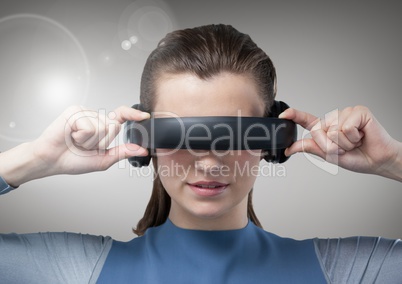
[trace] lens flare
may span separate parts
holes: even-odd
[[[77,104],[81,105],[85,104],[89,89],[90,79],[89,64],[85,52],[77,38],[63,25],[49,18],[33,14],[14,14],[0,19],[0,74],[2,74],[2,81],[0,85],[0,91],[2,98],[0,106],[0,139],[15,142],[22,142],[34,139],[68,106]]]
[[[123,41],[122,41],[121,45],[122,49],[127,51],[128,50],[131,48],[131,42],[129,40],[125,40]]]

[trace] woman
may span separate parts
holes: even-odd
[[[256,176],[249,172],[238,173],[235,169],[246,165],[257,166],[264,155],[262,151],[231,150],[224,153],[201,150],[179,150],[169,154],[167,149],[156,149],[153,158],[154,168],[170,168],[169,174],[156,173],[150,202],[135,231],[140,237],[126,243],[114,241],[109,238],[75,234],[59,233],[20,235],[1,235],[0,240],[0,277],[7,283],[230,283],[328,283],[363,282],[396,283],[401,281],[402,242],[375,238],[352,238],[341,240],[324,240],[316,239],[301,241],[281,238],[261,229],[252,205],[252,189]],[[106,169],[119,160],[127,157],[148,155],[147,150],[134,144],[121,145],[111,149],[106,149],[117,132],[113,130],[129,119],[138,121],[149,118],[149,113],[159,116],[167,112],[183,117],[192,116],[269,116],[276,93],[276,74],[271,60],[250,38],[229,26],[213,25],[169,33],[149,57],[145,66],[141,83],[141,105],[147,112],[121,107],[114,112],[114,117],[94,117],[89,111],[74,107],[67,110],[35,141],[21,145],[0,155],[0,172],[4,193],[30,180],[57,174],[77,174]],[[312,131],[312,138],[295,142],[286,152],[287,156],[304,150],[330,160],[338,159],[340,166],[356,171],[376,174],[402,181],[402,145],[388,135],[366,107],[354,107],[339,112],[338,129],[330,123],[323,123],[312,115],[293,109],[286,110],[279,117],[289,119]],[[96,127],[100,121],[105,127]],[[179,171],[172,168],[180,164]]]

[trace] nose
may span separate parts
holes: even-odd
[[[208,152],[202,151],[202,155],[198,156],[196,160],[195,161],[195,168],[196,170],[204,173],[205,174],[218,174],[223,169],[224,165],[220,156],[215,154],[210,151],[206,151]]]

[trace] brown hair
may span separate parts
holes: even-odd
[[[152,112],[155,106],[157,81],[164,74],[172,74],[189,73],[194,74],[201,79],[208,79],[222,72],[226,72],[249,76],[255,81],[265,105],[265,116],[268,115],[276,94],[276,73],[273,63],[264,51],[257,46],[247,34],[241,33],[229,25],[210,25],[175,31],[166,35],[159,43],[156,49],[151,53],[146,62],[141,80],[140,103],[145,111]],[[163,224],[166,220],[170,210],[171,200],[160,180],[159,175],[155,172],[152,194],[142,219],[138,222],[137,227],[133,231],[139,236],[144,234],[147,228]],[[247,215],[253,223],[260,227],[262,227],[253,209],[252,200],[252,189],[248,197]],[[157,158],[153,157],[153,167],[157,170]]]

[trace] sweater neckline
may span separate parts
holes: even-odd
[[[176,225],[169,219],[171,218],[167,218],[166,222],[161,226],[163,226],[170,230],[176,231],[177,232],[190,233],[195,234],[193,233],[206,234],[224,234],[231,233],[229,234],[237,233],[241,234],[240,233],[251,230],[255,226],[251,221],[249,218],[248,221],[245,227],[237,229],[219,230],[209,230],[193,229],[183,228]]]

